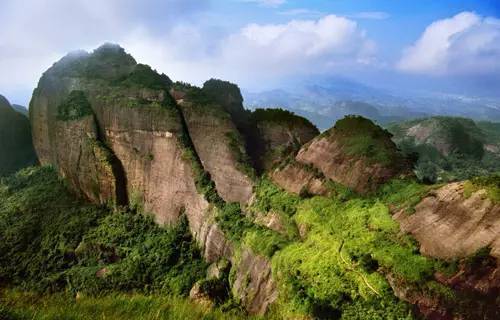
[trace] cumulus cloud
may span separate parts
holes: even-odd
[[[375,49],[375,44],[365,36],[365,32],[358,27],[357,23],[346,18],[333,15],[329,15],[316,20],[293,20],[284,24],[250,24],[243,28],[239,32],[228,37],[222,48],[222,58],[227,61],[239,62],[244,66],[248,66],[248,72],[255,70],[262,73],[267,72],[279,74],[301,72],[317,72],[323,70],[333,70],[340,65],[346,67],[362,63],[369,63],[373,56]]]
[[[144,20],[152,21],[162,20],[149,28],[157,30],[169,29],[177,19],[188,21],[191,14],[207,8],[208,0],[149,0],[140,2],[133,0],[76,0],[72,1],[60,0],[27,0],[22,2],[14,0],[2,0],[0,4],[0,20],[2,24],[0,31],[0,92],[8,96],[15,102],[26,104],[30,94],[43,71],[69,51],[80,49],[90,50],[105,42],[120,42],[134,32],[144,26]],[[153,19],[158,15],[163,19]]]
[[[158,13],[146,8],[138,8],[136,2],[129,0],[112,0],[103,2],[95,0],[51,0],[52,4],[49,10],[43,0],[29,0],[32,10],[27,11],[16,1],[8,0],[0,11],[0,18],[4,26],[0,30],[0,91],[8,96],[23,88],[27,100],[42,72],[69,51],[80,49],[91,50],[105,42],[119,43],[139,61],[148,64],[176,80],[188,81],[198,85],[210,77],[224,78],[248,86],[264,83],[287,76],[340,70],[373,62],[375,46],[356,22],[344,17],[329,15],[318,19],[294,20],[279,24],[262,24],[250,23],[237,29],[226,28],[222,31],[211,27],[210,21],[190,17],[193,8],[186,4],[192,0],[179,0],[159,1],[157,9],[166,11],[160,16],[169,18],[157,25],[148,18]],[[140,19],[137,12],[141,12]]]
[[[436,21],[427,27],[419,39],[411,46],[405,50],[397,66],[401,70],[414,73],[433,74],[441,75],[496,74],[500,73],[500,19],[480,16],[472,12],[462,12],[450,18]]]

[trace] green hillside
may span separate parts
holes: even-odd
[[[421,179],[429,182],[463,180],[476,176],[485,175],[495,172],[500,171],[500,124],[485,122],[475,122],[469,119],[452,117],[432,117],[430,118],[420,119],[388,125],[387,129],[393,134],[393,139],[401,150],[416,161],[415,169],[417,176]]]
[[[6,99],[0,95],[0,176],[12,173],[26,166],[32,165],[36,162],[36,158],[31,139],[31,132],[29,120],[26,116],[14,110]]]

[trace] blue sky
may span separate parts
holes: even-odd
[[[15,103],[27,104],[38,79],[43,71],[69,51],[80,49],[91,50],[104,42],[119,43],[139,61],[146,63],[173,78],[198,84],[211,77],[228,79],[249,90],[261,90],[279,87],[282,82],[318,76],[340,76],[378,87],[440,91],[474,95],[499,96],[500,68],[500,1],[496,0],[421,0],[417,1],[375,0],[319,0],[305,1],[283,0],[149,0],[73,0],[3,0],[0,4],[0,92]]]

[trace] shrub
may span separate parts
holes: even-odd
[[[79,291],[94,294],[115,290],[137,290],[148,291],[155,290],[176,294],[187,294],[194,283],[204,272],[206,266],[196,245],[190,234],[185,216],[175,227],[163,228],[156,224],[152,217],[129,211],[114,211],[86,204],[69,193],[52,168],[43,167],[26,169],[13,176],[3,179],[0,185],[0,274],[2,281],[37,291],[54,291],[66,287],[75,292]]]
[[[93,114],[92,108],[89,101],[88,101],[84,92],[79,90],[73,90],[63,102],[58,106],[58,110],[57,119],[65,121],[76,120],[89,115]]]

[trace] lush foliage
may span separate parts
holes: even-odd
[[[270,257],[277,251],[283,248],[290,240],[286,237],[270,229],[254,224],[251,218],[244,215],[240,208],[239,204],[235,203],[225,204],[217,213],[216,220],[229,239],[238,245],[244,245],[250,247],[255,253]]]
[[[266,109],[257,109],[252,112],[252,119],[257,122],[270,122],[282,124],[286,125],[291,128],[300,127],[308,128],[315,131],[319,134],[319,130],[307,119],[297,115],[295,113],[279,108],[270,108]]]
[[[487,195],[492,201],[496,203],[500,203],[500,175],[496,174],[497,175],[492,175],[479,177],[475,177],[465,182],[464,187],[464,196],[469,197],[475,192],[482,189],[486,190]]]
[[[117,290],[128,291],[133,290],[166,292],[172,294],[186,294],[194,283],[203,275],[206,266],[187,228],[187,223],[184,219],[175,228],[163,228],[157,225],[151,217],[128,211],[120,211],[112,212],[108,209],[87,205],[74,198],[67,190],[52,168],[28,168],[13,176],[2,180],[0,187],[0,254],[2,258],[0,262],[0,281],[42,292],[49,292],[63,288],[75,292],[84,292],[95,294]]]
[[[73,295],[65,293],[50,295],[43,295],[15,290],[3,290],[0,295],[0,319],[11,320],[58,320],[62,319],[69,320],[89,320],[104,319],[113,320],[132,319],[155,320],[183,320],[187,319],[212,320],[219,320],[248,319],[250,318],[237,310],[209,309],[181,297],[165,295],[145,295],[138,293],[127,294],[117,293],[99,297],[85,296],[75,299]]]
[[[493,148],[500,143],[500,128],[494,124],[486,122],[474,123],[471,119],[448,117],[433,117],[389,125],[388,129],[394,134],[394,140],[405,155],[415,160],[415,173],[420,180],[429,183],[444,181],[464,180],[473,177],[500,171],[499,154],[487,150],[486,143],[492,144]]]
[[[142,64],[137,64],[133,69],[130,74],[122,78],[116,80],[114,83],[127,86],[138,86],[147,88],[152,89],[160,90],[164,90],[168,88],[172,85],[172,81],[164,74],[160,74],[153,70],[152,70],[150,66]]]
[[[390,272],[398,278],[411,283],[426,282],[432,274],[434,267],[433,262],[419,255],[417,247],[412,240],[399,234],[398,225],[392,219],[386,206],[379,201],[355,199],[346,202],[320,197],[316,197],[304,201],[299,207],[295,220],[302,230],[307,230],[307,234],[303,242],[295,242],[276,254],[273,258],[274,271],[283,292],[282,303],[287,305],[286,309],[293,314],[317,314],[322,312],[337,313],[349,320],[354,313],[361,319],[365,318],[384,319],[403,319],[411,315],[408,307],[395,299],[391,290],[381,271]]]
[[[89,115],[92,115],[93,113],[91,105],[86,96],[84,92],[79,90],[73,90],[63,102],[58,106],[57,112],[57,119],[67,121],[72,120],[76,120]]]
[[[24,167],[32,165],[36,162],[36,155],[33,147],[29,119],[25,116],[15,111],[4,97],[0,95],[0,176],[11,174]]]
[[[376,125],[371,121],[360,116],[346,116],[344,119],[338,120],[333,128],[325,132],[324,135],[334,134],[336,138],[345,149],[348,154],[355,157],[362,157],[373,163],[379,163],[384,165],[399,166],[402,164],[401,157],[395,145],[391,140],[392,135],[386,130]]]

